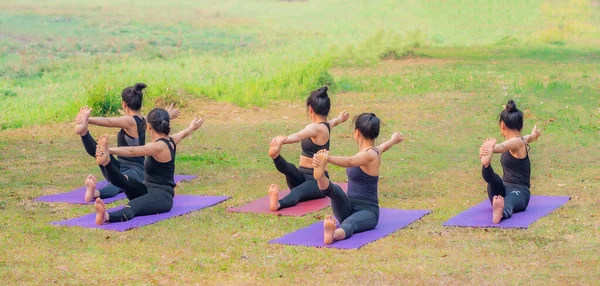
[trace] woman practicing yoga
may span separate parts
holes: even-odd
[[[306,102],[307,110],[309,116],[313,122],[300,131],[288,136],[277,136],[271,141],[268,153],[272,159],[278,171],[285,175],[287,184],[291,191],[289,195],[278,201],[279,187],[275,184],[270,185],[268,192],[270,200],[269,207],[271,211],[275,211],[294,206],[299,202],[321,198],[325,197],[317,188],[316,182],[313,178],[312,156],[321,149],[329,149],[330,141],[330,129],[344,122],[349,118],[349,114],[345,111],[341,112],[336,118],[327,121],[331,103],[327,93],[328,87],[326,86],[311,93]],[[301,142],[302,151],[298,167],[288,162],[280,155],[280,151],[283,144],[291,144]],[[329,175],[325,170],[325,176]]]
[[[380,121],[374,113],[363,113],[355,119],[354,139],[358,143],[359,151],[356,155],[350,157],[336,156],[329,156],[329,151],[321,150],[313,157],[314,177],[318,184],[319,190],[330,199],[335,218],[329,214],[324,220],[324,243],[328,244],[351,237],[355,233],[363,232],[375,228],[378,223],[379,214],[378,195],[378,182],[381,159],[381,155],[395,145],[405,140],[402,134],[397,132],[392,135],[391,139],[376,147],[374,142],[379,133]],[[327,177],[323,176],[323,171],[327,163],[347,168],[346,172],[348,177],[348,191],[347,195],[338,185],[333,184]],[[337,229],[336,219],[342,223]]]
[[[530,197],[530,181],[531,165],[528,153],[530,148],[528,144],[534,141],[542,134],[535,124],[531,135],[522,136],[521,132],[523,125],[523,113],[516,107],[516,103],[512,100],[509,100],[505,108],[501,113],[499,117],[499,121],[501,133],[506,140],[500,144],[496,144],[496,139],[492,138],[486,139],[480,149],[480,158],[482,165],[482,174],[483,178],[488,184],[488,196],[492,204],[493,212],[492,220],[494,224],[498,224],[501,220],[510,218],[514,213],[521,212],[527,208]],[[503,174],[502,178],[493,171],[491,164],[493,153],[501,153],[500,161],[503,168]]]
[[[152,109],[148,114],[148,129],[152,142],[141,146],[108,148],[107,134],[99,138],[96,154],[96,161],[99,165],[104,167],[108,180],[117,187],[122,188],[130,201],[120,210],[110,213],[106,212],[106,207],[101,199],[97,198],[95,204],[96,214],[96,224],[102,224],[106,222],[120,222],[129,220],[137,216],[141,216],[169,212],[173,205],[174,189],[175,185],[174,178],[176,147],[179,142],[202,126],[204,120],[196,117],[187,128],[174,135],[170,136],[170,119],[169,114],[165,109]],[[147,156],[144,163],[144,181],[127,176],[120,171],[110,158],[109,154],[124,157],[140,157]]]
[[[89,132],[88,124],[106,127],[113,127],[120,128],[117,138],[117,142],[118,146],[143,146],[145,143],[146,121],[140,113],[143,99],[143,90],[147,85],[143,83],[136,83],[135,85],[125,88],[121,94],[122,98],[121,107],[126,115],[116,118],[90,117],[92,109],[86,106],[81,108],[79,113],[76,118],[75,134],[80,135],[85,149],[90,156],[95,156],[97,143]],[[121,172],[132,178],[139,180],[143,180],[143,172],[144,157],[123,157],[119,156],[118,160],[111,156],[111,160]],[[99,190],[90,188],[91,184],[95,185],[96,179],[94,175],[89,175],[85,180],[86,190],[84,198],[85,202],[92,202],[96,197],[105,198],[109,198],[115,196],[123,190],[111,184]],[[172,105],[168,108],[171,118],[176,118],[180,112],[176,109],[172,109]],[[100,169],[104,177],[108,180],[105,169],[101,165]]]

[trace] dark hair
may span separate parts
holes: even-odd
[[[353,119],[355,125],[355,129],[358,129],[362,136],[368,139],[375,139],[378,137],[380,129],[380,119],[373,113],[362,113]]]
[[[504,110],[500,113],[499,118],[499,122],[504,122],[507,128],[515,130],[521,131],[523,126],[523,113],[516,107],[516,103],[512,100],[509,100]]]
[[[122,101],[125,102],[128,107],[134,110],[140,110],[142,105],[143,95],[142,90],[147,87],[147,85],[143,83],[137,83],[133,86],[130,86],[126,88],[122,91]]]
[[[164,109],[160,108],[154,108],[149,112],[147,117],[147,121],[152,127],[156,131],[168,135],[170,132],[170,116],[168,112]]]
[[[312,92],[308,98],[307,97],[306,105],[312,107],[315,113],[322,116],[328,116],[330,109],[331,103],[327,93],[328,87],[324,86]]]

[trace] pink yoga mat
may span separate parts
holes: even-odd
[[[254,213],[270,214],[288,216],[303,216],[309,213],[318,211],[329,206],[330,204],[330,199],[326,197],[320,199],[302,202],[293,207],[287,208],[277,211],[269,211],[269,197],[266,196],[239,207],[233,207],[226,210],[229,212]],[[288,188],[285,190],[281,190],[279,194],[279,200],[291,192]],[[347,183],[334,183],[341,187],[345,191],[347,191]]]
[[[50,195],[41,196],[33,200],[35,201],[46,202],[57,202],[79,204],[93,204],[93,202],[84,202],[85,186],[76,189],[69,192]],[[175,184],[176,183],[183,181],[191,180],[197,177],[192,175],[174,175]],[[102,199],[106,203],[110,203],[119,200],[126,199],[125,193],[118,193],[115,197]],[[105,180],[104,180],[97,183],[96,188],[100,189],[106,186],[109,183]]]

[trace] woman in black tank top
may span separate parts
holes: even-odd
[[[500,144],[496,144],[496,139],[492,138],[486,139],[480,149],[480,158],[482,165],[482,177],[487,183],[488,196],[492,205],[493,212],[492,221],[496,225],[502,220],[510,218],[514,213],[521,212],[527,208],[530,197],[530,182],[531,164],[529,158],[529,143],[535,141],[541,134],[536,124],[530,135],[522,136],[521,132],[523,125],[523,113],[516,107],[516,103],[512,100],[509,100],[505,109],[501,112],[499,122],[502,135],[506,140]],[[491,165],[491,160],[494,153],[502,153],[500,161],[503,168],[504,173],[502,178],[495,173]]]
[[[124,116],[114,118],[94,117],[89,117],[91,113],[92,109],[86,106],[81,108],[79,113],[76,118],[76,122],[75,133],[81,136],[82,142],[87,153],[91,156],[95,156],[97,143],[90,133],[88,127],[90,124],[99,126],[120,128],[117,138],[117,142],[118,146],[143,146],[145,143],[146,121],[142,115],[141,110],[143,98],[143,90],[147,86],[143,83],[137,83],[133,86],[130,86],[124,89],[121,94],[122,100],[121,107],[125,114]],[[120,171],[128,176],[143,181],[144,157],[118,157],[118,159],[111,156],[111,160],[117,167]],[[96,176],[89,174],[85,180],[86,190],[84,201],[90,202],[97,198],[107,198],[114,197],[123,190],[110,183],[104,188],[95,190]],[[170,106],[169,112],[177,117],[178,111]],[[105,169],[100,167],[103,176],[108,180]]]
[[[108,148],[107,135],[103,135],[99,140],[96,155],[96,160],[98,164],[106,169],[108,179],[116,186],[123,189],[130,201],[120,210],[110,213],[106,212],[106,207],[100,198],[96,198],[95,207],[97,213],[96,220],[97,225],[107,222],[120,222],[129,220],[137,216],[156,214],[170,211],[173,205],[174,189],[175,185],[174,178],[176,147],[179,142],[202,126],[204,120],[197,117],[190,123],[189,127],[176,134],[169,136],[170,130],[170,115],[165,109],[152,109],[148,115],[148,131],[151,137],[151,142],[141,146]],[[146,156],[145,165],[145,180],[142,181],[128,176],[119,171],[110,158],[108,154],[129,157]]]
[[[330,99],[327,93],[328,88],[325,86],[311,93],[306,102],[307,110],[312,122],[300,131],[288,136],[278,136],[272,139],[268,153],[272,159],[278,171],[285,176],[287,184],[291,191],[289,195],[279,200],[279,187],[275,184],[271,184],[268,190],[270,200],[269,207],[271,211],[276,211],[280,209],[294,206],[299,202],[316,199],[325,197],[320,191],[319,191],[313,178],[313,170],[311,160],[312,156],[318,151],[322,149],[329,149],[330,139],[330,129],[344,122],[349,118],[349,114],[344,111],[337,117],[331,120],[327,121],[327,117],[330,110]],[[300,158],[300,162],[298,167],[288,162],[280,155],[280,151],[283,144],[291,144],[301,142],[302,152]]]

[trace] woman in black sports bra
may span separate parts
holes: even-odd
[[[110,213],[106,212],[106,207],[101,199],[97,198],[95,204],[96,214],[96,224],[102,224],[106,222],[120,222],[129,220],[137,216],[141,216],[162,213],[170,211],[173,205],[175,183],[174,178],[176,147],[179,142],[202,126],[204,120],[196,117],[187,128],[174,135],[170,136],[170,117],[168,111],[157,108],[150,111],[148,115],[148,132],[150,133],[152,142],[148,143],[143,146],[108,148],[107,134],[99,138],[96,154],[96,162],[105,168],[108,179],[116,186],[123,189],[130,201],[120,210]],[[116,155],[126,157],[139,157],[146,156],[144,165],[145,177],[144,181],[132,178],[120,172],[108,155]]]
[[[268,153],[273,160],[276,167],[279,172],[285,175],[287,184],[291,191],[290,194],[278,201],[279,187],[275,184],[271,184],[268,191],[270,202],[269,208],[273,211],[289,207],[294,206],[299,202],[316,199],[325,197],[318,189],[316,182],[313,177],[312,157],[318,151],[322,149],[329,149],[330,141],[330,129],[344,122],[349,118],[349,114],[345,111],[341,112],[336,118],[327,121],[331,103],[327,93],[328,87],[326,86],[311,93],[307,100],[306,104],[309,116],[313,122],[300,131],[288,136],[278,136],[271,141]],[[291,144],[301,142],[302,151],[298,167],[288,162],[280,155],[280,151],[283,144]]]
[[[402,134],[397,132],[393,134],[391,139],[377,146],[374,140],[379,136],[380,121],[374,113],[363,113],[356,118],[353,136],[358,145],[359,152],[353,156],[329,156],[329,151],[321,150],[313,157],[313,165],[315,169],[315,179],[318,183],[318,189],[330,199],[334,216],[328,215],[324,221],[324,243],[328,244],[351,237],[353,234],[370,230],[377,226],[379,217],[378,185],[381,160],[381,155],[395,145],[405,140]],[[333,183],[326,177],[322,175],[327,162],[329,163],[346,168],[348,180],[348,192],[346,193],[337,185]],[[339,220],[340,226],[336,227]]]
[[[92,109],[86,106],[81,108],[79,113],[76,118],[76,122],[75,133],[81,136],[82,142],[87,153],[91,156],[95,156],[97,143],[89,132],[88,124],[100,126],[120,128],[117,139],[118,146],[142,146],[145,144],[146,122],[140,111],[142,106],[143,98],[143,91],[147,86],[143,83],[137,83],[133,86],[130,86],[124,89],[121,94],[122,98],[121,107],[126,115],[114,118],[90,117]],[[126,157],[118,156],[118,160],[111,156],[111,160],[121,172],[131,177],[139,180],[143,180],[144,170],[144,157]],[[111,198],[124,191],[110,183],[104,188],[95,190],[96,176],[89,174],[85,180],[86,190],[84,198],[85,202],[90,202],[97,198]],[[167,108],[172,118],[176,118],[179,112],[171,107]],[[100,167],[103,176],[108,180],[105,169]]]
[[[512,100],[509,100],[504,110],[501,112],[499,122],[502,135],[506,140],[500,144],[496,144],[496,139],[492,138],[486,139],[480,149],[480,158],[482,165],[482,174],[483,178],[488,184],[488,196],[492,204],[493,214],[492,220],[494,224],[498,224],[501,220],[508,219],[515,213],[525,211],[528,205],[530,197],[530,181],[531,165],[528,154],[529,150],[529,143],[535,141],[541,134],[536,124],[530,135],[522,136],[521,132],[523,125],[523,113],[516,107],[516,103]],[[495,173],[491,165],[491,160],[494,153],[502,153],[500,160],[503,170],[503,174],[502,178]]]

